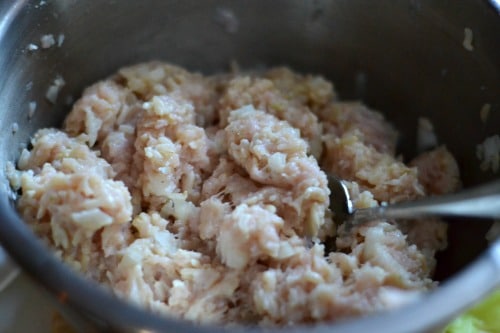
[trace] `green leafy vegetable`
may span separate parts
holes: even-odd
[[[486,299],[451,322],[446,328],[443,333],[500,333],[500,289]]]

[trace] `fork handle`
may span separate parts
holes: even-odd
[[[353,224],[358,225],[372,220],[381,219],[402,219],[435,216],[454,216],[484,218],[500,219],[500,179],[490,183],[454,194],[426,198],[414,201],[400,203],[364,209],[355,210],[353,216]]]

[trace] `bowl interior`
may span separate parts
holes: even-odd
[[[181,65],[191,70],[212,73],[226,70],[232,60],[245,69],[285,65],[302,72],[320,73],[332,80],[342,99],[360,99],[370,106],[383,112],[400,131],[400,152],[406,160],[416,155],[416,136],[418,117],[427,117],[434,125],[439,142],[446,145],[457,158],[465,187],[498,178],[498,174],[480,171],[475,146],[487,137],[498,133],[500,126],[500,17],[487,1],[463,1],[451,3],[443,0],[378,1],[322,0],[308,1],[290,0],[264,1],[133,1],[129,0],[83,1],[56,0],[47,2],[7,1],[0,5],[0,66],[2,77],[0,84],[0,124],[2,136],[0,143],[0,180],[6,190],[8,185],[2,173],[5,161],[14,161],[37,128],[58,126],[84,87],[111,74],[120,67],[142,61],[158,59]],[[438,279],[446,279],[475,259],[487,246],[484,236],[489,224],[457,220],[450,223],[449,249],[440,254],[436,275]],[[33,51],[28,50],[30,43],[40,45],[40,38],[47,33],[64,39],[62,45]],[[58,75],[66,81],[55,103],[48,102],[46,91]],[[465,28],[472,29],[474,50],[470,51],[463,46]],[[489,117],[484,123],[480,117],[480,110],[486,103],[492,107]],[[30,101],[37,104],[33,117],[28,117]]]

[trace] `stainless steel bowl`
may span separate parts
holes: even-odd
[[[16,214],[4,172],[5,161],[15,161],[22,147],[37,128],[59,125],[69,108],[65,101],[79,96],[83,87],[112,73],[121,66],[153,59],[161,59],[207,73],[225,70],[232,59],[245,68],[286,64],[300,71],[321,73],[332,79],[344,99],[362,99],[371,106],[384,112],[401,131],[401,151],[407,158],[415,154],[417,117],[426,116],[433,122],[440,142],[445,143],[458,160],[466,187],[499,177],[497,173],[480,172],[475,146],[486,137],[498,133],[500,126],[500,20],[497,9],[485,0],[448,1],[444,0],[331,0],[302,1],[296,0],[213,1],[115,0],[51,0],[45,1],[5,0],[0,3],[0,157],[0,241],[13,258],[60,303],[63,313],[84,332],[90,329],[138,332],[218,332],[220,328],[195,326],[179,320],[160,318],[121,302],[96,286],[82,279],[57,261],[33,235]],[[450,225],[449,249],[439,256],[437,275],[443,282],[439,288],[418,302],[398,310],[336,324],[335,332],[422,332],[439,328],[454,315],[491,291],[500,281],[500,241],[488,247],[484,237],[488,224],[455,220]],[[61,47],[28,51],[29,43],[40,44],[40,37],[46,34],[65,35]],[[54,105],[44,97],[56,75],[60,75],[67,81]],[[465,27],[473,32],[473,51],[466,50],[463,45]],[[479,111],[486,102],[491,105],[490,118],[484,123],[480,120]],[[332,327],[320,326],[307,328],[307,332],[330,332]],[[31,100],[38,104],[32,120],[28,116]],[[305,331],[303,326],[285,331]]]

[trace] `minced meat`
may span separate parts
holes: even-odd
[[[350,234],[337,232],[329,208],[329,191],[326,173],[333,173],[345,180],[357,209],[455,191],[460,185],[458,169],[452,155],[443,147],[423,154],[408,165],[395,155],[397,132],[380,114],[359,103],[339,101],[332,84],[321,76],[301,75],[283,67],[261,72],[223,74],[206,77],[166,63],[150,62],[121,69],[117,74],[86,89],[67,117],[62,129],[41,129],[32,139],[32,148],[22,152],[15,172],[10,172],[11,184],[21,192],[17,205],[22,217],[62,260],[86,276],[110,288],[114,293],[151,311],[204,323],[279,325],[326,322],[363,315],[401,305],[437,285],[432,279],[435,252],[446,247],[446,226],[437,219],[409,223],[380,220],[353,229]],[[327,240],[335,242],[335,247],[324,248]]]

